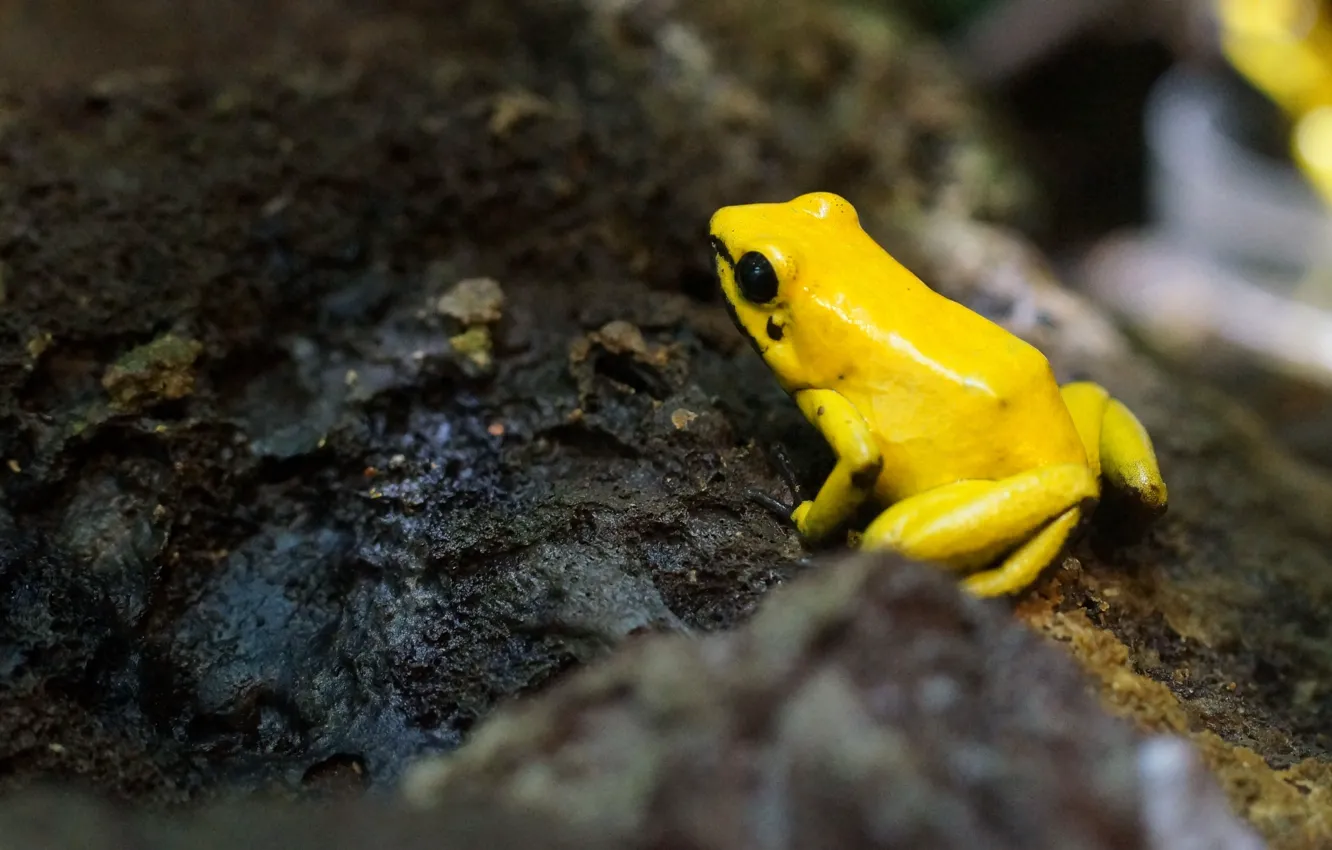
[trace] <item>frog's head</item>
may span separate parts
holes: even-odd
[[[826,321],[829,307],[825,297],[834,294],[846,271],[843,253],[848,247],[854,253],[868,237],[861,228],[856,210],[843,197],[827,192],[808,193],[785,203],[763,203],[723,207],[714,214],[710,223],[710,238],[718,277],[728,311],[739,328],[789,391],[810,384],[801,364],[809,365],[799,352],[801,333],[815,327],[827,330],[838,323]]]

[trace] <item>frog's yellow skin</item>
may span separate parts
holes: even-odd
[[[1102,479],[1158,514],[1166,508],[1167,494],[1150,439],[1134,415],[1098,385],[1084,381],[1059,386],[1046,358],[1035,348],[989,320],[931,290],[869,237],[848,201],[831,193],[810,193],[788,202],[724,207],[713,215],[710,228],[719,281],[732,316],[807,418],[830,444],[839,460],[814,499],[797,504],[789,515],[802,535],[815,541],[841,527],[868,498],[889,506],[863,531],[862,548],[886,549],[969,572],[964,585],[980,597],[1014,593],[1028,586],[1061,552],[1081,518],[1100,499]]]

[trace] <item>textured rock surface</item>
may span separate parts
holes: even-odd
[[[106,848],[416,847],[431,834],[439,847],[529,848],[837,848],[976,847],[1254,850],[1261,845],[1233,815],[1190,749],[1177,740],[1141,740],[1127,725],[1104,714],[1076,666],[1060,650],[1013,622],[1003,607],[964,597],[946,575],[882,556],[825,559],[808,575],[771,595],[755,618],[734,632],[699,638],[648,635],[531,701],[496,712],[455,757],[418,764],[403,789],[414,810],[405,812],[367,801],[282,811],[225,805],[183,819],[127,815],[81,801],[24,796],[0,806],[0,832],[13,846]]]
[[[1035,635],[1015,625],[1001,606],[983,605],[959,594],[945,575],[889,559],[862,557],[821,565],[819,574],[774,592],[756,617],[739,631],[702,640],[657,640],[633,646],[524,707],[497,713],[456,756],[420,764],[409,777],[404,793],[425,806],[467,790],[494,789],[506,800],[585,824],[627,846],[714,848],[964,847],[1087,848],[1174,846],[1149,842],[1136,745],[1128,728],[1105,716],[1073,663]],[[1240,829],[1224,808],[1215,824],[1227,847]],[[1200,790],[1183,784],[1170,811],[1185,812]],[[1182,831],[1166,828],[1170,842]]]

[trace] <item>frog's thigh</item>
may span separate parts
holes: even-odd
[[[1167,503],[1167,491],[1149,435],[1131,411],[1100,386],[1090,382],[1074,382],[1061,387],[1065,403],[1071,413],[1093,470],[1112,488],[1132,496],[1152,511],[1163,511]]]
[[[973,566],[1026,539],[1051,520],[1097,495],[1097,481],[1089,468],[1081,464],[1061,464],[1038,468],[996,481],[966,480],[942,486],[898,502],[874,520],[865,531],[862,546],[868,549],[891,549],[913,558],[961,567]]]
[[[1094,474],[1099,478],[1101,474],[1100,442],[1105,410],[1110,397],[1108,392],[1096,383],[1080,381],[1062,385],[1061,392],[1064,402],[1071,415],[1085,451],[1088,462]]]
[[[1009,555],[999,567],[974,573],[963,580],[962,585],[976,596],[989,597],[1014,593],[1027,587],[1035,580],[1042,570],[1056,559],[1081,517],[1081,508],[1073,507],[1063,513]]]
[[[808,420],[818,428],[837,456],[836,466],[825,481],[814,500],[805,502],[798,506],[792,516],[800,533],[813,541],[824,537],[848,520],[873,492],[882,467],[882,454],[868,424],[858,410],[840,394],[831,390],[806,390],[795,393],[795,400]]]

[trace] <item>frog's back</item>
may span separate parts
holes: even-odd
[[[1050,463],[1086,463],[1085,453],[1047,358],[1038,349],[998,325],[929,289],[886,253],[882,272],[892,277],[889,285],[865,280],[849,298],[878,320],[854,323],[842,345],[863,355],[842,360],[834,386],[869,419],[886,461],[878,488],[880,497],[892,501],[959,479],[997,479]]]

